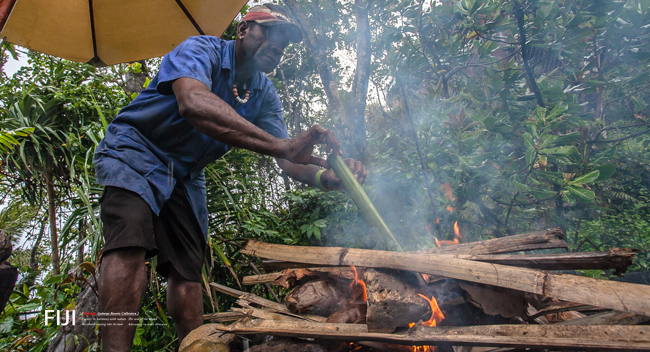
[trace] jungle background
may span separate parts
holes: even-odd
[[[290,136],[317,124],[334,129],[347,156],[362,160],[370,170],[365,189],[406,250],[435,247],[435,238],[450,240],[456,220],[466,242],[561,226],[565,230],[570,251],[596,251],[619,246],[639,249],[632,271],[650,270],[650,107],[650,0],[401,0],[283,0],[283,4],[306,34],[304,42],[288,46],[280,66],[269,75],[282,99]],[[103,189],[93,181],[93,153],[108,123],[154,77],[161,59],[97,68],[25,50],[3,41],[0,65],[0,225],[13,239],[14,252],[8,261],[20,269],[19,281],[0,319],[0,350],[41,351],[60,346],[64,329],[43,322],[45,309],[82,309],[94,295],[85,282],[95,283],[94,272],[102,246],[98,201]],[[204,269],[204,312],[226,311],[233,300],[208,288],[209,281],[237,287],[239,277],[254,274],[248,258],[238,252],[244,238],[254,238],[273,243],[382,248],[345,192],[320,192],[288,179],[271,158],[236,149],[206,168],[210,222],[209,251]],[[149,285],[143,302],[134,351],[173,350],[178,347],[172,320],[165,313],[165,279],[154,273],[155,259],[149,262]],[[74,336],[77,345],[69,351],[97,350],[96,328]],[[15,55],[26,55],[29,63],[10,76],[3,67]],[[610,271],[582,271],[576,274],[612,279]],[[270,298],[264,286],[254,286],[251,291]],[[222,38],[233,39],[236,20]]]

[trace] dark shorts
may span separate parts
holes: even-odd
[[[146,259],[158,255],[156,271],[164,277],[169,277],[172,265],[184,279],[194,282],[201,282],[202,268],[206,247],[204,235],[181,186],[178,182],[169,200],[165,203],[158,216],[151,210],[148,204],[136,193],[119,187],[106,186],[100,201],[101,207],[101,217],[105,242],[103,253],[120,248],[131,247],[140,247],[146,249]]]

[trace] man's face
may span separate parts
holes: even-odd
[[[254,68],[258,71],[266,73],[272,72],[279,64],[283,54],[284,49],[288,46],[289,41],[283,33],[283,26],[265,26],[254,23],[249,23],[248,28],[239,32],[244,35],[241,43],[246,62],[252,59]]]

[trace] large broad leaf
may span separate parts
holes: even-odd
[[[562,174],[563,173],[557,172],[556,172],[537,171],[536,174],[551,181],[556,184],[560,185],[564,183],[564,178]]]
[[[555,141],[555,145],[559,146],[568,145],[572,144],[577,141],[580,136],[580,132],[573,132],[563,135],[557,136],[557,138]]]
[[[599,178],[595,181],[600,181],[608,179],[616,172],[616,167],[612,164],[607,164],[602,166],[598,167],[598,171],[600,171]]]
[[[575,206],[576,204],[576,200],[575,198],[569,190],[563,190],[561,192],[564,200],[570,204],[571,206]]]
[[[544,154],[550,156],[567,157],[576,152],[578,150],[573,146],[563,146],[561,147],[549,148],[541,150],[540,150],[539,154]]]
[[[608,149],[603,152],[596,154],[594,158],[592,159],[590,164],[596,164],[602,162],[606,162],[610,160],[616,153],[616,148],[615,146],[613,147]]]
[[[568,186],[567,188],[571,194],[571,195],[582,202],[587,203],[591,203],[595,199],[595,195],[593,191],[581,188],[574,186]]]
[[[529,191],[533,196],[539,200],[553,198],[559,194],[557,191],[554,191],[546,189],[537,189],[531,188]]]
[[[573,180],[568,184],[575,185],[586,184],[590,184],[594,182],[599,178],[600,172],[599,170],[594,170]]]

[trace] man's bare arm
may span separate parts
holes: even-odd
[[[279,139],[262,130],[242,117],[228,104],[210,91],[206,85],[199,81],[192,78],[179,78],[173,82],[172,88],[178,102],[180,114],[201,132],[214,139],[232,146],[247,149],[259,153],[289,160],[294,163],[301,164],[313,164],[328,167],[325,160],[312,156],[313,145],[326,143],[328,150],[338,149],[338,142],[331,131],[319,126],[315,126],[291,139]]]
[[[300,182],[308,184],[311,188],[318,188],[315,177],[315,175],[321,168],[315,165],[304,165],[296,164],[284,159],[276,159],[276,161],[282,170],[290,177]],[[324,172],[321,176],[321,182],[326,190],[338,190],[342,188],[341,182],[336,176],[333,170],[329,169]],[[345,159],[344,161],[361,184],[364,183],[367,176],[367,171],[365,167],[361,162],[351,159]]]

